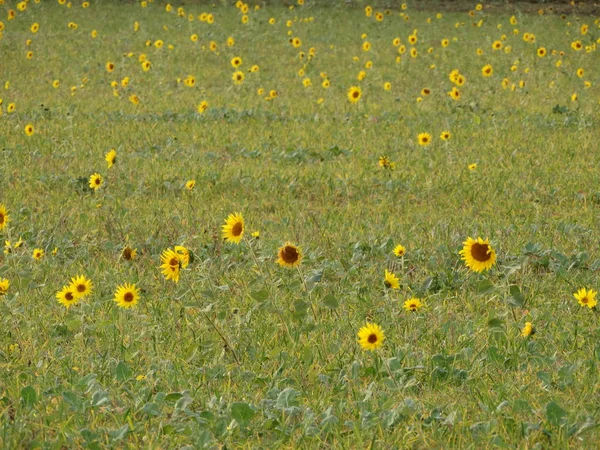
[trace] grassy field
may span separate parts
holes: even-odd
[[[594,293],[573,297],[582,288],[598,290],[600,191],[599,113],[600,97],[599,19],[568,5],[557,11],[469,5],[472,11],[437,10],[420,4],[368,10],[368,4],[232,5],[146,3],[28,1],[21,4],[6,0],[0,6],[0,99],[0,236],[6,243],[0,258],[0,448],[597,448],[600,437],[599,378],[600,336]],[[471,271],[460,252],[469,237],[491,239],[479,244],[490,270]],[[277,263],[279,249],[288,242],[300,247],[303,257],[292,269]],[[228,240],[222,234],[226,219],[236,212],[244,218],[243,230],[232,222]],[[358,333],[367,323],[380,325],[386,339],[376,332],[359,342]],[[83,275],[87,296],[72,293],[71,279]],[[294,264],[294,246],[278,258]],[[404,303],[413,297],[423,304],[411,312]],[[398,277],[398,288],[383,278],[386,270]],[[113,148],[117,156],[111,168],[104,158]]]

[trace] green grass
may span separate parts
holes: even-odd
[[[600,35],[595,16],[515,13],[519,25],[508,24],[513,12],[491,7],[471,18],[467,13],[408,7],[406,22],[396,9],[380,23],[364,15],[364,6],[267,6],[249,13],[249,24],[240,24],[241,13],[233,6],[185,5],[194,22],[165,11],[163,2],[148,5],[95,2],[87,9],[41,0],[9,22],[3,4],[0,79],[3,114],[0,119],[0,202],[9,209],[10,221],[0,237],[23,246],[0,256],[0,276],[12,284],[0,301],[0,446],[4,448],[330,448],[594,448],[600,438],[598,312],[579,306],[572,294],[581,287],[598,288],[600,185],[598,141],[600,66],[597,50],[574,52],[570,43],[577,38],[590,46]],[[495,268],[481,275],[467,271],[458,253],[467,237],[489,237],[499,256]],[[177,284],[163,279],[159,269],[161,251],[178,244],[188,247],[195,257]],[[92,296],[66,310],[54,295],[76,275],[86,274],[95,283]],[[377,352],[362,352],[355,335],[367,319],[380,325],[387,337]],[[244,215],[248,239],[236,246],[221,241],[221,225],[236,210]],[[275,265],[277,249],[288,240],[301,246],[305,256],[298,272]],[[143,291],[141,300],[131,311],[118,308],[113,300],[116,286],[133,282]],[[395,36],[405,44],[416,27],[418,57],[396,62]],[[460,102],[448,98],[453,68],[466,76]],[[240,87],[231,82],[233,56],[241,56],[246,79]],[[385,268],[397,274],[403,287],[387,292],[382,281]],[[426,306],[415,314],[404,311],[402,302],[413,295],[422,298]],[[106,184],[95,194],[87,185],[90,174],[102,173]],[[351,86],[361,86],[363,96],[357,105],[350,104],[345,95]],[[493,51],[491,45],[504,33],[512,52]],[[110,83],[127,76],[131,83],[115,97]],[[114,147],[118,153],[117,165],[108,170],[103,155]],[[132,263],[119,258],[126,244],[139,251]],[[524,339],[519,333],[528,320],[537,327],[535,336]],[[433,144],[425,148],[416,143],[419,132],[432,133]],[[384,154],[397,164],[392,172],[377,166]],[[216,15],[212,26],[196,20],[203,11]],[[153,65],[144,73],[137,58],[144,52]],[[408,248],[403,260],[391,254],[399,242]],[[313,61],[300,60],[297,52],[317,49]],[[297,71],[304,67],[313,87],[305,88]],[[267,101],[258,89],[278,90],[278,98]],[[34,248],[44,248],[47,256],[36,263],[31,255]],[[177,82],[190,74],[197,79],[193,89]],[[488,63],[495,69],[492,78],[482,78],[481,68]],[[322,89],[320,72],[327,72],[332,87]],[[210,103],[205,115],[195,111],[202,99]],[[299,50],[289,45],[291,35],[303,40]],[[523,42],[524,32],[535,33],[536,43]],[[545,59],[535,56],[540,45],[549,51]],[[373,47],[362,52],[362,32]],[[160,49],[144,44],[159,39],[166,44]],[[35,135],[26,137],[25,124],[34,124]],[[210,40],[218,42],[218,54],[207,49]],[[112,75],[104,69],[109,60],[117,65]],[[134,93],[142,101],[137,107],[127,100]],[[453,134],[448,142],[438,137],[445,129]],[[197,180],[193,191],[183,189],[189,179]],[[416,102],[425,86],[433,93]],[[355,80],[360,69],[368,73],[363,82]],[[589,34],[580,36],[580,25],[589,24]],[[41,24],[37,34],[28,31],[33,22]],[[261,66],[258,73],[246,72],[253,63]]]

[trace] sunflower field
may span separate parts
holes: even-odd
[[[536,449],[597,448],[600,444],[600,319],[597,292],[600,287],[600,11],[585,2],[531,4],[289,0],[285,2],[194,2],[79,0],[0,0],[0,449],[131,448],[378,448],[452,449],[511,448]]]

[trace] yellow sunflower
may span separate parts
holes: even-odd
[[[586,306],[591,309],[595,307],[597,304],[596,296],[597,292],[591,289],[588,290],[582,287],[579,291],[573,294],[576,299],[581,306]]]
[[[283,267],[292,268],[300,265],[303,256],[301,248],[287,241],[283,246],[279,248],[278,253],[278,258],[276,262]]]
[[[232,78],[233,82],[238,85],[242,84],[245,78],[245,76],[244,72],[240,71],[237,71],[233,73]]]
[[[93,288],[93,284],[91,280],[86,278],[84,275],[80,275],[80,276],[72,278],[69,288],[73,290],[78,298],[82,298],[92,294]]]
[[[29,124],[27,124],[24,129],[26,135],[28,136],[32,136],[34,133],[34,129],[33,125]]]
[[[244,219],[240,213],[235,213],[229,215],[226,220],[224,225],[222,227],[222,233],[223,237],[227,242],[231,242],[236,244],[240,243],[243,237],[244,231]]]
[[[6,295],[10,286],[10,281],[7,279],[0,279],[0,296]]]
[[[4,204],[0,204],[0,230],[4,229],[5,227],[8,223],[10,219],[8,212]]]
[[[96,173],[95,173],[90,176],[89,183],[89,187],[95,191],[99,189],[102,185],[103,183],[103,178],[100,174]]]
[[[490,244],[488,239],[483,240],[482,238],[472,239],[470,236],[463,244],[464,246],[460,253],[467,267],[471,270],[477,272],[482,272],[491,268],[496,263],[496,253]]]
[[[393,250],[394,255],[398,257],[401,257],[405,255],[406,253],[406,249],[403,245],[399,244]]]
[[[80,298],[75,291],[72,286],[64,286],[63,289],[56,294],[56,297],[59,303],[66,307],[67,309],[78,302]]]
[[[348,90],[347,96],[348,100],[352,103],[357,103],[360,99],[362,95],[362,92],[360,88],[361,87],[353,86]]]
[[[108,166],[108,168],[111,168],[116,162],[117,154],[116,149],[112,148],[105,156],[105,161],[107,162]]]
[[[232,67],[237,68],[242,65],[242,58],[241,58],[237,56],[231,59],[231,63]]]
[[[384,278],[384,284],[386,288],[397,289],[399,289],[400,285],[399,280],[394,274],[385,269]]]
[[[414,312],[418,310],[423,307],[423,303],[422,302],[419,298],[414,297],[405,301],[402,307],[408,311]]]
[[[139,291],[135,284],[130,284],[126,283],[126,284],[119,286],[116,291],[114,296],[114,300],[119,307],[127,309],[132,308],[139,301],[140,297]]]
[[[203,100],[197,107],[197,112],[201,114],[204,114],[208,108],[209,105],[207,101],[205,100]]]
[[[180,259],[178,255],[174,250],[170,249],[165,249],[161,255],[161,261],[162,263],[160,267],[162,273],[166,280],[173,280],[176,284],[179,280],[180,273],[181,265]]]
[[[528,337],[534,335],[536,331],[535,328],[531,322],[526,322],[521,332],[521,336],[524,337]]]
[[[445,141],[449,140],[451,137],[451,132],[449,131],[443,131],[440,136],[441,139]]]
[[[34,249],[32,253],[32,257],[37,261],[38,261],[43,258],[45,253],[43,249],[37,248],[35,249]]]
[[[419,133],[418,136],[418,141],[419,145],[423,146],[427,146],[431,144],[432,138],[432,136],[428,133]]]
[[[122,251],[121,255],[124,260],[129,261],[130,261],[136,258],[137,254],[137,249],[134,249],[128,246],[126,246]]]
[[[196,181],[192,179],[193,180],[188,180],[185,185],[185,188],[188,190],[193,190],[196,184]]]
[[[379,325],[366,322],[366,325],[361,328],[358,333],[358,341],[360,345],[364,350],[373,351],[381,347],[385,339],[385,335],[382,329]]]

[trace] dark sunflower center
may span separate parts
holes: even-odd
[[[413,303],[409,305],[409,307],[411,311],[415,311],[417,309],[417,305]]]
[[[241,235],[243,231],[243,226],[241,222],[236,222],[232,228],[231,232],[232,234],[232,235],[236,237]]]
[[[582,303],[587,304],[589,301],[588,297],[586,296],[582,298],[581,301]]]
[[[178,266],[179,264],[179,260],[176,258],[171,258],[169,262],[169,265],[172,266]]]
[[[131,292],[127,292],[126,294],[125,292],[124,298],[123,296],[124,301],[128,303],[133,301],[134,297],[132,293]]]
[[[77,291],[81,293],[86,291],[86,285],[82,284],[78,284],[80,285],[77,285]]]
[[[124,259],[129,260],[132,258],[132,253],[130,248],[126,248],[125,250],[124,248],[123,255]]]
[[[489,245],[485,244],[474,243],[471,249],[471,255],[475,260],[480,262],[484,262],[488,261],[491,257],[491,252],[489,252]]]
[[[354,98],[358,98],[359,94],[358,91],[354,91],[352,95],[353,97]]]
[[[0,224],[3,224],[5,219],[5,218],[4,214],[0,213]]]
[[[378,339],[376,334],[373,333],[369,335],[367,341],[372,344],[376,342],[377,342]]]
[[[281,257],[286,263],[291,264],[292,264],[298,261],[299,255],[297,249],[291,246],[285,246],[282,252],[281,253]]]
[[[100,184],[100,179],[98,178],[97,177],[94,181],[95,184],[98,185]]]
[[[69,301],[72,301],[74,297],[72,293],[71,292],[67,292],[65,295],[65,299]]]

